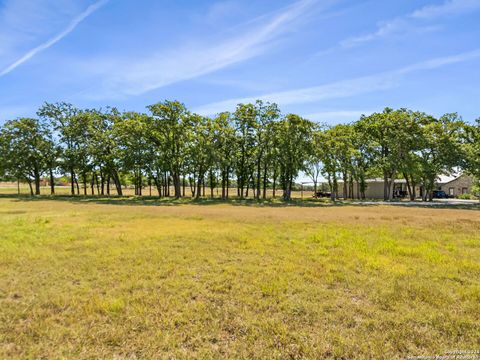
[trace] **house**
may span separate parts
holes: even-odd
[[[375,178],[373,179],[367,179],[366,182],[365,198],[370,199],[384,199],[384,178]],[[394,180],[393,193],[393,197],[397,198],[402,197],[408,196],[407,180],[399,178]],[[417,186],[416,191],[418,197],[420,193],[420,188]]]
[[[471,193],[474,182],[473,177],[465,174],[453,174],[455,175],[449,176],[442,175],[438,178],[437,183],[437,190],[443,190],[447,194],[451,196],[458,197],[459,195]]]
[[[367,199],[384,199],[384,178],[373,178],[371,179],[366,179],[365,182],[366,182],[365,197]],[[394,182],[394,197],[400,197],[407,196],[408,192],[407,183],[405,179],[396,179]],[[354,183],[353,190],[353,198],[359,198],[359,194],[360,190],[356,183]],[[339,179],[338,184],[338,188],[339,196],[343,196],[343,181]],[[419,194],[419,189],[417,186],[417,194]]]
[[[456,197],[462,194],[467,194],[471,192],[474,181],[473,177],[463,174],[456,174],[451,176],[443,175],[438,177],[435,189],[445,191],[446,194]],[[384,199],[384,178],[373,178],[366,181],[365,199]],[[394,181],[393,197],[398,198],[409,197],[407,182],[404,178],[399,178]],[[343,180],[338,180],[338,193],[341,198],[343,195]],[[353,190],[353,198],[359,198],[359,189],[356,183],[354,183]],[[416,197],[421,197],[423,189],[418,184],[415,188]]]

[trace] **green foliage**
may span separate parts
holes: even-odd
[[[314,124],[291,113],[283,117],[277,105],[259,100],[250,104],[239,104],[233,113],[225,112],[211,118],[192,113],[179,101],[165,101],[148,106],[149,114],[130,112],[120,113],[115,107],[104,110],[87,109],[81,110],[68,103],[45,103],[38,111],[39,120],[29,119],[35,123],[32,129],[40,133],[42,141],[36,142],[20,131],[19,139],[30,144],[30,148],[23,147],[13,141],[17,136],[12,133],[12,123],[1,128],[0,151],[0,177],[38,183],[41,176],[49,175],[52,194],[55,176],[68,175],[72,194],[79,194],[81,184],[85,195],[89,186],[92,194],[110,194],[110,184],[114,185],[118,195],[123,195],[123,185],[134,184],[136,195],[141,195],[145,184],[155,185],[159,196],[169,196],[172,184],[175,198],[185,196],[185,187],[189,184],[193,198],[204,196],[206,185],[210,186],[212,198],[214,187],[221,183],[222,198],[227,198],[229,185],[235,184],[240,198],[248,197],[250,192],[255,199],[266,198],[267,188],[272,188],[274,198],[277,185],[281,187],[284,199],[288,200],[296,178],[301,170],[313,180],[315,191],[321,174],[327,179],[333,201],[339,196],[365,198],[368,177],[382,177],[384,181],[384,200],[393,200],[395,179],[406,178],[411,200],[416,198],[416,190],[419,186],[424,200],[431,200],[438,176],[462,170],[480,178],[479,120],[474,124],[467,124],[456,114],[446,114],[438,119],[421,112],[386,108],[383,112],[361,117],[357,122],[326,127]],[[27,151],[29,155],[42,154],[34,162],[25,160]],[[34,175],[25,168],[34,163],[39,167]]]
[[[431,192],[434,188],[437,176],[443,173],[448,173],[452,172],[454,168],[461,165],[463,158],[460,141],[465,124],[457,114],[446,114],[439,119],[428,118],[428,117],[422,119],[421,128],[421,147],[419,151],[419,160],[423,184],[426,190],[424,197],[425,200],[428,192],[431,200]]]
[[[294,114],[288,114],[282,120],[277,123],[276,130],[276,134],[278,138],[278,152],[279,172],[283,193],[284,200],[290,200],[292,188],[294,180],[297,176],[299,171],[304,169],[308,154],[312,153],[312,131],[314,127],[313,123]]]
[[[465,156],[464,168],[466,168],[467,172],[476,177],[476,179],[480,179],[480,118],[478,118],[475,123],[471,125],[467,125],[465,129],[465,140],[463,144],[463,148]]]
[[[2,165],[0,167],[4,177],[14,180],[19,180],[28,182],[32,194],[40,194],[40,182],[42,174],[47,170],[50,163],[49,156],[54,156],[54,146],[49,137],[48,129],[36,119],[25,118],[21,118],[16,120],[7,121],[2,128],[0,132],[1,141],[0,145]],[[34,192],[32,184],[36,185]]]
[[[189,113],[184,104],[177,101],[167,101],[151,105],[147,107],[152,114],[150,118],[148,131],[146,135],[156,146],[159,153],[162,154],[166,169],[170,172],[173,180],[175,191],[175,198],[181,197],[180,180],[181,171],[184,167],[186,162],[187,147],[187,142],[189,138],[190,122]]]

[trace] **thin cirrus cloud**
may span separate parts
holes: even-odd
[[[116,58],[108,59],[96,59],[94,68],[84,68],[85,71],[103,79],[92,93],[89,88],[77,95],[93,100],[122,98],[139,95],[171,84],[205,75],[258,56],[264,53],[269,49],[300,20],[305,20],[307,12],[318,0],[300,0],[277,12],[272,16],[262,16],[248,23],[241,35],[232,36],[219,42],[215,45],[209,45],[202,43],[198,43],[147,56],[133,64],[129,59],[120,60]]]
[[[448,16],[461,14],[466,13],[480,9],[480,0],[450,0],[438,5],[428,5],[418,10],[414,11],[411,15],[411,17],[418,18],[431,18],[443,16]]]
[[[378,24],[377,29],[373,32],[358,36],[348,38],[340,42],[340,47],[345,48],[349,48],[381,38],[387,37],[393,34],[403,33],[411,31],[424,32],[435,30],[436,26],[418,26],[414,20],[431,20],[445,16],[460,15],[480,9],[480,0],[447,0],[440,4],[427,5],[408,14],[388,21],[383,21]]]
[[[54,45],[76,29],[76,27],[88,17],[109,1],[110,0],[100,0],[86,8],[85,10],[73,19],[65,29],[51,38],[39,45],[30,50],[7,67],[0,71],[0,76],[4,76],[12,71],[22,64],[29,60],[39,53],[49,48]]]
[[[450,56],[440,57],[417,63],[391,71],[377,74],[340,81],[318,86],[292,90],[276,92],[250,97],[230,99],[205,105],[194,109],[194,112],[204,115],[213,115],[228,110],[233,110],[237,104],[253,102],[258,99],[277,103],[282,106],[320,102],[328,99],[345,98],[392,88],[397,86],[402,78],[411,73],[426,70],[431,70],[456,63],[460,63],[480,58],[480,48],[469,52],[465,52]]]
[[[233,0],[227,0],[225,1],[215,2],[210,8],[208,12],[204,18],[209,22],[214,23],[218,21],[219,19],[223,19],[227,18],[232,15],[242,11],[242,5],[240,2]]]

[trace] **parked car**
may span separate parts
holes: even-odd
[[[408,194],[408,192],[403,190],[395,190],[394,193],[394,198],[405,198]]]
[[[441,190],[434,190],[433,193],[433,198],[440,199],[454,198],[453,197],[452,195],[448,195],[445,191]]]
[[[314,196],[314,198],[331,197],[331,193],[330,192],[318,191],[314,194],[313,198]]]

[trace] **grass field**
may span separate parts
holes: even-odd
[[[126,200],[85,201],[69,199],[56,200],[0,197],[0,358],[312,358],[387,358],[405,358],[409,355],[434,355],[457,349],[480,349],[480,210],[441,209],[389,206],[267,206],[210,203],[152,202],[149,206]]]

